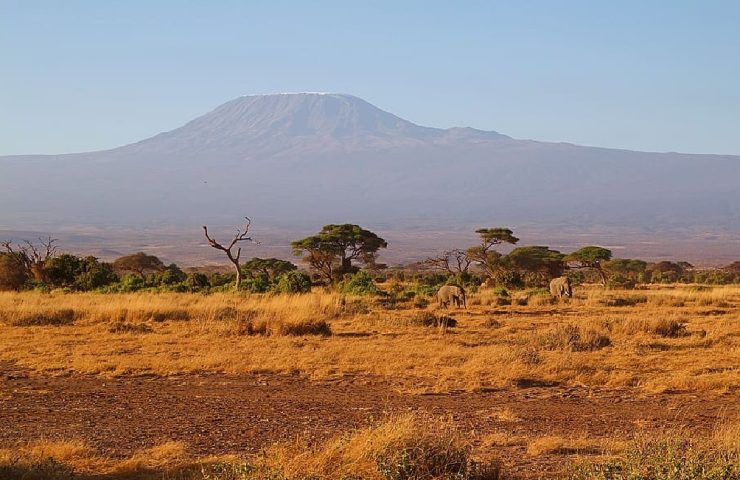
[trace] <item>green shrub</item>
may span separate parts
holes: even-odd
[[[72,286],[75,282],[76,277],[82,272],[82,259],[76,256],[68,254],[63,254],[56,257],[51,258],[46,261],[44,265],[44,274],[47,282],[56,287]]]
[[[513,289],[523,288],[525,285],[524,279],[522,277],[518,272],[506,270],[507,271],[502,271],[496,274],[494,278],[495,283],[502,286],[506,288]]]
[[[424,297],[434,297],[439,287],[435,286],[426,285],[420,284],[416,284],[411,290],[415,293],[415,298]]]
[[[229,272],[218,272],[213,274],[210,278],[210,283],[211,287],[220,287],[225,286],[230,288],[228,289],[232,289],[235,281],[235,273]]]
[[[310,292],[312,287],[311,278],[307,273],[295,270],[283,274],[279,276],[274,290],[281,293],[288,293],[293,294],[306,293]]]
[[[242,290],[254,293],[264,293],[268,291],[271,286],[267,275],[260,274],[256,274],[253,276],[248,276],[243,279],[241,285]]]
[[[504,287],[502,286],[498,286],[500,287],[496,287],[493,291],[494,294],[500,297],[510,297],[509,291]]]
[[[153,276],[152,281],[157,285],[174,285],[183,282],[187,279],[187,274],[182,271],[176,264],[171,264]]]
[[[191,291],[197,291],[207,289],[211,286],[208,278],[205,274],[201,273],[191,273],[187,278],[184,283]]]
[[[78,290],[88,291],[98,289],[113,284],[119,280],[111,264],[103,262],[99,262],[97,258],[91,256],[83,258],[81,271],[77,274],[74,280],[74,287]]]
[[[361,271],[346,277],[338,286],[338,290],[342,293],[354,295],[375,295],[379,293],[379,290],[375,284],[370,274],[363,271]]]
[[[136,292],[142,290],[147,287],[146,281],[141,277],[137,275],[133,274],[125,274],[120,280],[118,284],[114,286],[115,290],[122,293],[127,293]]]

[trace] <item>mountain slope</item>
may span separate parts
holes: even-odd
[[[514,139],[498,133],[465,128],[439,129],[419,126],[377,108],[354,96],[335,94],[280,94],[239,97],[176,129],[130,145],[107,151],[67,155],[0,157],[0,226],[79,224],[198,224],[208,221],[229,221],[249,213],[265,222],[305,226],[344,221],[381,223],[398,228],[422,224],[436,227],[512,223],[588,226],[595,224],[656,228],[718,225],[740,230],[740,156],[636,152]]]

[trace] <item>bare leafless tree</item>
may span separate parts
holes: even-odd
[[[433,269],[445,271],[452,274],[461,273],[467,273],[472,261],[464,250],[458,249],[453,249],[442,252],[439,256],[428,258],[421,263]]]
[[[10,241],[3,241],[2,245],[6,252],[12,254],[17,255],[27,271],[31,272],[35,280],[41,281],[45,281],[44,265],[48,260],[56,255],[58,247],[54,244],[59,240],[48,236],[47,238],[39,237],[37,245],[28,240],[23,240],[22,244],[18,244],[14,247]]]
[[[223,251],[235,268],[236,276],[235,286],[238,291],[240,288],[242,277],[240,266],[241,247],[237,243],[247,241],[257,244],[259,243],[251,238],[248,234],[251,224],[251,219],[245,216],[246,222],[244,229],[237,229],[236,233],[227,246],[224,246],[209,236],[208,230],[207,226],[203,226],[204,233],[207,240],[211,247]],[[236,246],[236,252],[232,251]]]

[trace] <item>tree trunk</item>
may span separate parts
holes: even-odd
[[[343,275],[352,271],[351,259],[343,257],[341,261],[341,274]]]
[[[236,260],[232,260],[236,273],[235,287],[236,291],[239,291],[241,286],[242,274],[240,269],[239,262]]]
[[[605,287],[607,286],[607,278],[606,274],[602,268],[597,268],[597,270],[601,278],[602,286]]]

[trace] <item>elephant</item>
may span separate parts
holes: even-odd
[[[550,293],[557,298],[561,298],[565,296],[572,298],[573,294],[571,283],[569,278],[565,276],[552,279],[549,285]]]
[[[462,287],[450,285],[445,285],[438,290],[437,295],[438,305],[446,307],[453,303],[458,308],[462,307],[467,308],[466,299],[466,293]]]

